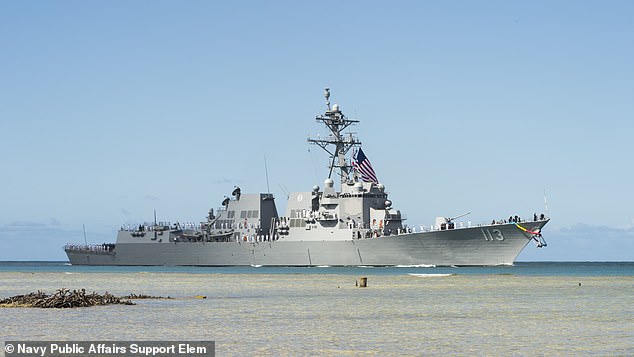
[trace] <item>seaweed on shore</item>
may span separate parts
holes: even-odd
[[[68,308],[110,305],[114,304],[131,305],[135,304],[128,299],[127,300],[117,297],[107,292],[103,294],[98,294],[94,292],[89,294],[86,293],[85,289],[78,290],[58,289],[54,294],[50,295],[38,290],[37,292],[24,295],[19,295],[0,300],[0,306],[9,307],[27,307],[50,308]]]
[[[18,295],[0,300],[0,307],[26,307],[49,308],[71,308],[110,305],[116,304],[127,305],[136,305],[129,299],[117,297],[107,292],[100,294],[94,292],[89,294],[84,289],[78,290],[71,290],[63,288],[58,290],[54,294],[50,295],[38,290],[37,292],[22,295]]]

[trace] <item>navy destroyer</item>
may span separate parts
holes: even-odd
[[[459,217],[438,217],[428,226],[412,227],[405,224],[405,216],[392,205],[384,185],[377,180],[373,169],[361,148],[361,141],[346,129],[359,122],[344,115],[337,104],[331,106],[329,89],[325,89],[326,111],[315,119],[329,130],[325,138],[309,138],[308,142],[321,148],[329,154],[329,172],[321,189],[317,184],[307,191],[289,193],[285,215],[278,215],[274,197],[271,193],[243,193],[236,187],[230,197],[222,201],[222,207],[216,210],[211,209],[203,222],[187,225],[153,222],[120,229],[115,243],[98,245],[68,244],[64,248],[71,264],[80,265],[284,266],[471,266],[512,265],[519,254],[532,240],[538,248],[546,245],[541,233],[542,227],[550,221],[548,216],[534,214],[530,220],[522,220],[515,216],[485,224],[455,223]],[[333,177],[339,181],[337,186]]]

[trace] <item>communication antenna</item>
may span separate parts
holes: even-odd
[[[86,246],[87,244],[87,240],[85,228],[85,224],[82,224],[84,237],[85,243]]]
[[[319,176],[318,161],[316,157],[312,151],[308,147],[307,151],[312,164],[313,165],[314,173],[316,181],[317,183],[319,180]],[[319,139],[319,134],[318,137]]]
[[[269,182],[268,170],[267,166],[266,155],[264,155],[264,160],[265,170],[267,185],[267,193],[270,193]]]
[[[156,211],[154,208],[154,229],[153,227],[154,234],[154,238],[152,239],[156,240],[157,238],[157,230],[156,232],[157,224],[157,220]]]
[[[329,101],[330,95],[329,88],[325,88],[324,92],[324,96],[326,100],[326,103],[328,110],[331,110],[331,106]]]
[[[550,217],[548,208],[548,204],[546,196],[546,191],[545,189],[543,190],[544,194],[544,199],[546,214],[549,218]]]
[[[283,184],[278,184],[279,186],[282,190],[287,196],[287,201],[290,196],[290,192],[287,189]]]

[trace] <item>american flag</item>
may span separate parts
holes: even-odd
[[[361,148],[353,155],[353,166],[355,170],[361,174],[361,177],[364,182],[378,182],[378,180],[370,162],[363,152]]]

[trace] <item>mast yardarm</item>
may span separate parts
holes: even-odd
[[[342,132],[351,125],[358,123],[358,120],[350,119],[342,113],[338,105],[335,104],[331,107],[329,99],[330,95],[329,88],[325,88],[324,95],[326,99],[327,110],[324,114],[316,117],[316,121],[324,124],[330,132],[325,139],[319,138],[315,139],[311,138],[306,139],[309,143],[318,145],[330,155],[329,172],[328,178],[331,178],[334,168],[339,169],[340,180],[342,184],[346,182],[357,181],[353,174],[352,163],[345,158],[351,148],[360,146],[362,142],[350,132],[346,133]]]

